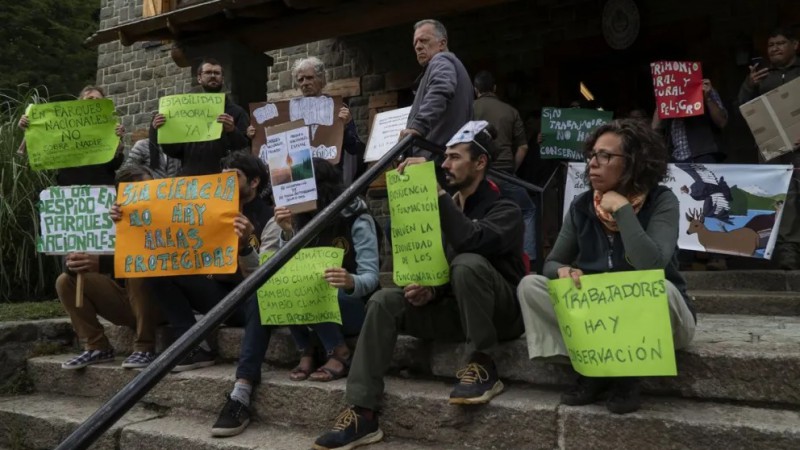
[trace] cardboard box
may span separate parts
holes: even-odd
[[[800,78],[797,78],[740,106],[740,110],[751,130],[762,157],[766,162],[789,152],[793,151],[795,142],[800,138]]]

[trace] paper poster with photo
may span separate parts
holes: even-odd
[[[771,259],[778,232],[789,183],[793,171],[790,165],[700,164],[689,163],[685,164],[669,164],[669,173],[663,184],[671,189],[680,202],[679,236],[678,244],[681,249],[766,259]],[[586,163],[570,163],[568,168],[564,204],[564,216],[574,198],[591,188],[582,181]]]
[[[660,61],[651,63],[651,72],[658,115],[660,119],[670,119],[703,115],[705,113],[702,86],[703,81],[702,68],[700,62],[678,61]]]
[[[399,141],[400,133],[406,126],[411,107],[403,108],[382,112],[375,115],[368,140],[365,153],[365,162],[372,162],[377,161],[387,153]]]
[[[341,157],[344,133],[344,122],[338,118],[339,111],[343,105],[342,96],[321,96],[313,97],[296,97],[289,100],[274,102],[258,102],[249,104],[250,114],[250,123],[256,130],[251,142],[252,153],[266,162],[267,145],[266,140],[267,128],[295,121],[302,120],[309,130],[312,156],[324,158],[333,164],[338,164]]]
[[[266,132],[266,161],[269,167],[274,199],[276,206],[284,206],[297,213],[316,210],[317,188],[314,173],[312,148],[309,133],[309,129],[302,120],[292,122],[268,128]]]

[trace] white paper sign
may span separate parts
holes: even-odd
[[[289,206],[317,200],[317,190],[314,173],[310,140],[308,127],[301,126],[296,128],[266,136],[266,152],[275,202],[276,206]]]
[[[680,204],[679,232],[678,245],[681,249],[770,259],[776,241],[787,191],[793,168],[789,165],[703,164],[690,163],[685,164],[669,164],[669,174],[663,184],[671,189],[678,199]],[[563,213],[565,217],[574,198],[591,188],[582,180],[586,163],[568,163]]]
[[[399,140],[399,135],[402,130],[406,128],[406,124],[411,107],[406,107],[376,114],[368,141],[365,156],[365,161],[370,162],[377,161],[391,149]]]
[[[115,225],[108,213],[117,196],[114,186],[70,186],[66,187],[52,186],[40,192],[38,208],[40,215],[40,229],[37,238],[37,252],[56,255],[77,252],[96,254],[113,254],[116,235]]]

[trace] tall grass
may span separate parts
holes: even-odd
[[[16,153],[23,139],[23,132],[16,125],[28,104],[46,102],[48,94],[46,88],[30,89],[24,86],[15,91],[0,89],[0,302],[31,300],[54,297],[54,281],[60,271],[60,262],[57,257],[37,254],[35,243],[39,225],[36,210],[39,192],[46,187],[55,184],[53,172],[32,171],[28,165],[26,156]]]

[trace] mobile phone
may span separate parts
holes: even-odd
[[[755,58],[751,58],[750,62],[753,67],[757,70],[761,69],[764,62],[763,57],[753,57]]]

